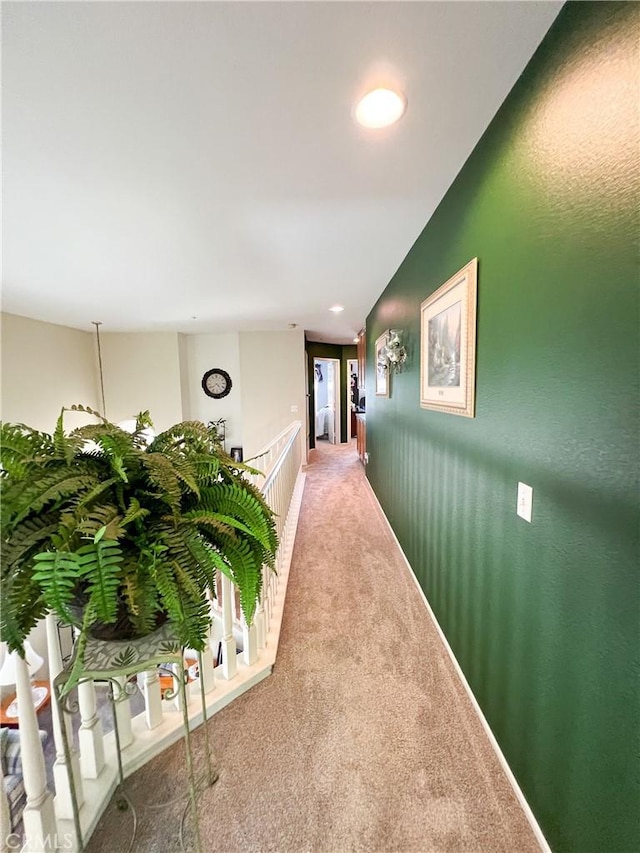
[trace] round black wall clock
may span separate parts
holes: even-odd
[[[228,395],[232,386],[231,376],[224,370],[219,368],[215,368],[206,372],[202,379],[202,387],[204,392],[209,396],[216,399],[222,398]]]

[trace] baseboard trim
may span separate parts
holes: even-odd
[[[543,853],[553,853],[509,765],[487,720],[445,635],[405,553],[388,519],[368,478],[364,478],[375,503],[393,539],[418,590],[430,617],[451,660],[455,670],[464,688],[508,780]]]

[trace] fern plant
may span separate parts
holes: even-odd
[[[215,596],[217,572],[222,572],[237,586],[244,618],[251,623],[261,591],[263,565],[274,567],[277,538],[272,510],[245,475],[255,470],[233,460],[222,449],[215,432],[200,422],[183,422],[158,435],[149,445],[144,432],[152,425],[147,411],[138,415],[134,432],[129,434],[87,407],[73,405],[70,410],[93,414],[98,422],[65,433],[63,408],[52,436],[20,424],[0,424],[1,554],[2,609],[0,616],[1,640],[22,653],[24,640],[36,623],[50,611],[87,633],[99,636],[99,625],[118,625],[123,639],[146,635],[168,617],[183,645],[203,650],[209,630],[208,593]]]

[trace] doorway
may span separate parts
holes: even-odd
[[[359,386],[358,363],[357,359],[347,359],[348,380],[346,384],[346,409],[349,414],[348,417],[347,438],[348,440],[356,437],[356,410],[359,405],[359,399],[360,395]]]
[[[316,442],[325,440],[333,444],[340,443],[340,363],[339,359],[319,358],[314,358],[314,385],[315,411],[314,425]]]

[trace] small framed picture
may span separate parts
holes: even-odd
[[[388,332],[384,332],[376,341],[375,347],[376,367],[376,383],[375,390],[376,396],[389,397],[389,373],[387,361],[383,354],[385,350],[385,346],[388,338]]]
[[[421,306],[421,352],[420,407],[473,418],[475,414],[476,317],[477,303],[477,258],[471,261],[424,301]]]

